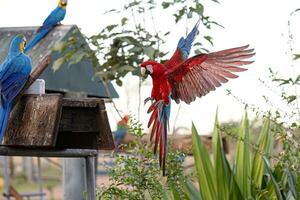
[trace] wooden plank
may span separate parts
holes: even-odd
[[[22,196],[18,193],[14,187],[10,186],[9,190],[10,192],[10,196],[15,198],[17,200],[23,200]]]
[[[11,156],[32,157],[57,157],[62,158],[60,157],[71,158],[87,157],[91,156],[93,157],[97,156],[98,152],[97,150],[91,149],[57,149],[41,148],[21,147],[12,147],[0,146],[0,155],[3,156]]]
[[[48,94],[44,95],[24,95],[21,100],[16,106],[11,113],[10,119],[8,125],[4,141],[4,145],[22,146],[41,147],[51,147],[55,146],[58,128],[59,121],[61,113],[62,95],[58,94]]]
[[[97,109],[89,107],[63,107],[62,109],[62,113],[60,122],[59,127],[59,132],[80,132],[84,134],[84,133],[93,132],[98,132],[99,130],[98,122],[96,116],[97,118],[98,111]]]
[[[114,143],[111,130],[110,127],[106,110],[104,100],[101,100],[99,104],[98,109],[99,113],[97,119],[98,117],[98,121],[100,128],[100,133],[98,143],[98,149],[101,150],[110,150],[114,149]]]
[[[99,103],[101,100],[98,98],[64,98],[62,104],[63,107],[89,107],[93,108],[97,107]]]

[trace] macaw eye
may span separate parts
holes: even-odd
[[[151,65],[147,65],[146,67],[147,71],[151,72],[149,73],[152,74],[153,72],[153,66]]]
[[[26,47],[27,41],[25,37],[23,39],[23,46]]]

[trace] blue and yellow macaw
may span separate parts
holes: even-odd
[[[36,34],[34,38],[30,41],[25,50],[25,54],[29,50],[31,49],[42,39],[56,26],[63,20],[66,14],[66,12],[67,0],[59,0],[58,6],[53,10],[43,23],[43,25],[38,29]]]
[[[9,49],[8,54],[4,61],[0,66],[0,126],[0,143],[4,136],[9,116],[13,100],[21,90],[24,86],[28,78],[32,68],[31,58],[24,54],[25,44],[26,46],[26,40],[23,34],[18,34],[20,35],[15,36],[11,42]]]

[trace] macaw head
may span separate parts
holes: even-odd
[[[125,123],[123,124],[127,124],[129,120],[129,115],[125,115],[122,119],[121,121]]]
[[[128,124],[129,119],[129,115],[125,115],[118,123],[118,125],[120,125],[127,126]]]
[[[161,64],[155,61],[145,61],[147,62],[143,62],[140,66],[141,66],[141,74],[143,77],[147,77],[147,75],[149,75],[153,77],[153,76],[160,75],[165,71],[165,69],[164,65]]]
[[[62,8],[66,8],[67,4],[67,0],[59,0],[59,2],[58,6]]]
[[[18,54],[20,53],[24,53],[24,51],[26,44],[26,39],[24,35],[25,34],[19,34],[17,35],[12,39],[9,50],[9,55],[13,56]]]

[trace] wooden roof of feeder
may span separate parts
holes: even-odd
[[[11,112],[4,140],[2,145],[28,149],[37,148],[42,150],[78,149],[86,149],[109,150],[114,148],[114,144],[105,107],[104,100],[98,97],[119,97],[111,84],[108,84],[108,91],[102,82],[92,81],[94,74],[92,62],[88,60],[82,61],[70,67],[66,64],[60,67],[60,69],[54,72],[52,68],[53,62],[57,58],[61,56],[56,52],[51,51],[56,42],[63,41],[74,35],[78,38],[85,42],[83,37],[76,26],[58,26],[29,53],[32,59],[33,65],[33,69],[24,87],[13,103],[14,106]],[[22,28],[0,28],[0,61],[4,59],[10,41],[8,37],[12,38],[16,34],[22,32],[30,39],[37,27],[28,27]],[[37,77],[43,78],[46,82],[46,89],[53,94],[30,94],[22,95],[25,89],[29,87]],[[65,92],[72,93],[80,92],[88,95],[88,97],[83,97],[86,95],[66,95],[60,94]]]
[[[95,72],[91,60],[83,60],[76,64],[69,66],[67,63],[62,65],[56,72],[52,69],[53,63],[57,58],[61,57],[60,53],[51,51],[57,42],[64,41],[71,37],[75,37],[80,43],[85,42],[84,38],[76,25],[59,25],[52,31],[30,51],[28,55],[32,58],[33,68],[37,66],[39,61],[46,55],[51,55],[52,60],[49,66],[42,74],[40,78],[46,80],[46,90],[53,92],[79,92],[86,93],[90,96],[95,97],[108,97],[117,98],[118,95],[111,83],[107,83],[108,91],[100,80],[94,77]],[[3,61],[7,54],[8,47],[11,40],[16,34],[24,33],[28,41],[30,41],[38,27],[15,27],[11,28],[0,28],[0,61]],[[88,48],[86,44],[84,48]]]

